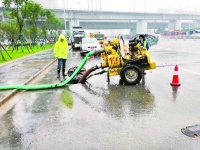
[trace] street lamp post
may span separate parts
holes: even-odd
[[[135,13],[136,4],[134,2],[134,11]]]
[[[101,0],[99,0],[100,10],[101,12]]]
[[[191,7],[189,12],[190,16],[189,25],[189,31],[191,27],[190,27],[191,15]]]
[[[144,18],[143,18],[145,21],[146,17],[146,0],[144,0]]]
[[[72,7],[71,5],[70,14],[70,34],[72,37],[72,19],[73,21],[72,17],[73,19],[72,14]],[[75,4],[76,5],[80,4],[79,3],[79,2]]]
[[[179,3],[179,14],[181,14],[181,3]]]
[[[72,7],[70,10],[70,35],[72,38]]]
[[[66,37],[66,14],[65,1],[63,0],[64,13],[64,26],[65,24],[64,34]]]
[[[88,12],[89,10],[89,6],[90,8],[89,4],[89,0],[87,0],[88,8]]]

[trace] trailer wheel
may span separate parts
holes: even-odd
[[[142,77],[142,73],[141,69],[137,66],[133,65],[127,65],[129,66],[125,66],[124,69],[123,67],[120,74],[122,82],[123,82],[127,85],[134,85],[139,83]]]

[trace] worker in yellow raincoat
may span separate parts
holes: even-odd
[[[66,76],[65,71],[66,61],[68,57],[68,53],[69,49],[68,47],[68,43],[64,35],[62,34],[60,34],[60,35],[57,42],[56,43],[54,47],[54,57],[58,59],[57,74],[58,74],[57,78],[60,78],[60,74],[61,68],[62,66],[62,74],[64,78]]]

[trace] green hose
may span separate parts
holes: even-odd
[[[0,90],[9,90],[13,89],[24,90],[33,90],[46,89],[50,89],[55,88],[62,87],[69,83],[77,74],[84,66],[90,57],[96,53],[96,51],[93,51],[89,52],[81,62],[77,68],[69,78],[68,78],[64,81],[60,83],[56,84],[50,84],[34,85],[10,85],[0,86]]]

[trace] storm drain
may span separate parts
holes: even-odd
[[[200,138],[200,125],[195,125],[193,126],[188,126],[184,128],[181,129],[181,132],[187,136],[194,138]]]
[[[82,68],[77,74],[70,82],[70,84],[77,84],[79,80],[80,80],[83,75],[83,73],[87,70],[84,68]],[[77,68],[77,66],[75,67],[73,67],[69,69],[67,73],[69,77],[70,77]]]

